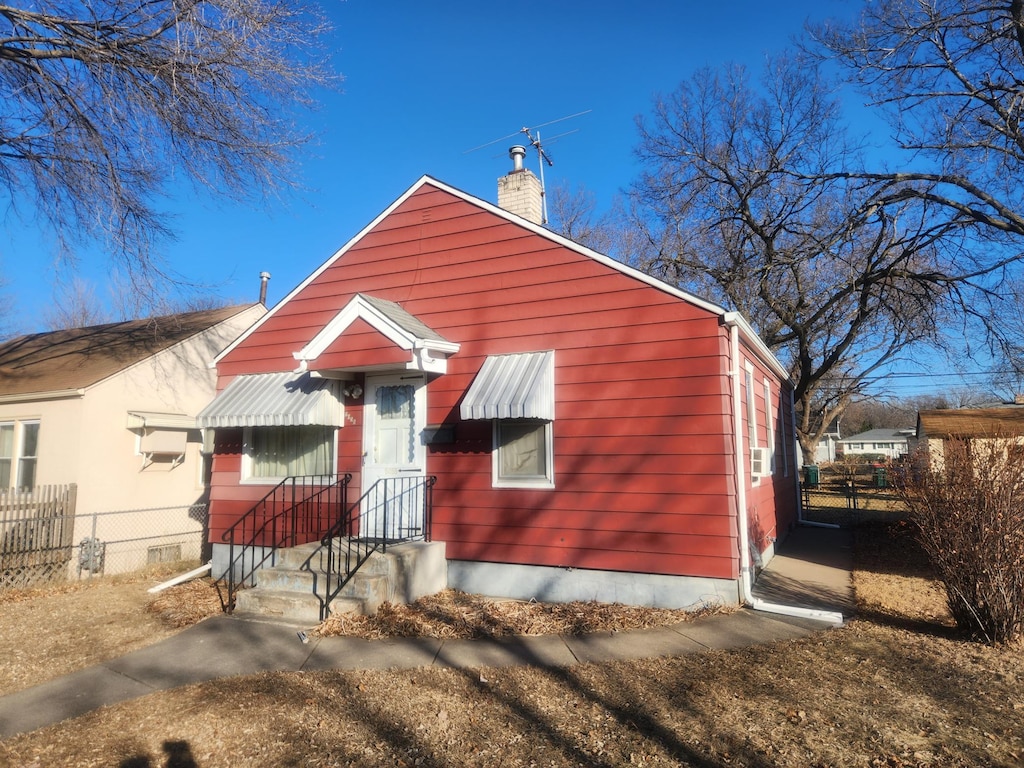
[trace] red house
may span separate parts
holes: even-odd
[[[797,487],[790,383],[786,371],[742,318],[540,227],[540,189],[536,177],[517,162],[515,171],[499,180],[499,207],[424,176],[217,358],[220,394],[200,416],[200,425],[215,430],[211,496],[211,530],[215,574],[229,570],[228,540],[247,525],[264,548],[318,539],[349,510],[364,510],[337,530],[373,542],[419,537],[444,544],[449,586],[481,594],[560,601],[580,599],[684,608],[703,601],[737,603],[745,581],[796,521]],[[261,522],[237,522],[262,503]],[[297,498],[319,500],[297,508]]]

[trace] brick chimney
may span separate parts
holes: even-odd
[[[509,148],[509,155],[513,162],[513,169],[509,174],[498,179],[498,206],[511,213],[516,214],[538,225],[543,224],[543,193],[541,183],[537,176],[523,166],[526,150],[524,146],[517,145]]]

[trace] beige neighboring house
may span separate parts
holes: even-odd
[[[195,416],[215,396],[216,372],[208,366],[217,354],[267,311],[263,304],[254,304],[28,335],[0,343],[0,523],[6,524],[3,545],[10,551],[27,526],[14,530],[11,510],[34,499],[66,495],[73,484],[77,495],[73,541],[63,534],[72,575],[81,571],[84,549],[94,552],[84,570],[111,573],[131,570],[152,561],[199,556],[205,515],[206,497],[202,435],[196,427]]]
[[[943,455],[943,442],[953,438],[973,440],[1009,439],[1019,444],[1024,438],[1024,404],[1008,402],[1008,404],[982,408],[947,409],[919,411],[914,450],[927,452],[933,462]]]

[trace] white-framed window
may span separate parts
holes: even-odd
[[[780,447],[783,465],[783,477],[789,477],[790,460],[789,459],[790,441],[792,438],[792,433],[790,429],[792,422],[792,408],[784,409],[780,399],[780,407],[779,411],[782,418],[779,419]],[[792,406],[792,399],[789,400],[790,406]]]
[[[27,420],[0,423],[0,489],[30,490],[36,486],[40,421],[36,420]]]
[[[769,380],[766,377],[763,381],[763,390],[765,409],[766,433],[767,464],[769,473],[774,474],[776,470],[776,436],[775,423],[777,416],[777,411],[773,408],[772,401],[771,389]]]
[[[553,455],[553,422],[533,419],[497,419],[493,421],[492,482],[495,487],[515,487],[554,488]]]
[[[0,423],[0,490],[10,488],[11,486],[12,473],[14,458],[14,423]]]
[[[756,399],[754,381],[754,370],[752,365],[748,360],[745,364],[744,387],[748,445],[750,460],[750,469],[751,481],[755,483],[759,482],[760,478],[768,473],[768,459],[765,449],[759,446]]]
[[[336,428],[324,426],[277,426],[273,427],[246,427],[244,431],[243,482],[275,483],[292,476],[310,476],[333,477],[336,473]]]

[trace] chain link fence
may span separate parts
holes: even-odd
[[[16,519],[0,519],[0,588],[22,588],[63,581],[134,572],[153,565],[179,561],[205,561],[209,559],[207,536],[208,508],[206,504],[72,514],[53,514],[52,510],[40,509]]]
[[[901,466],[890,464],[856,464],[834,463],[821,466],[805,466],[801,486],[801,498],[805,519],[848,526],[877,521],[895,521],[905,516],[906,508],[893,487]]]

